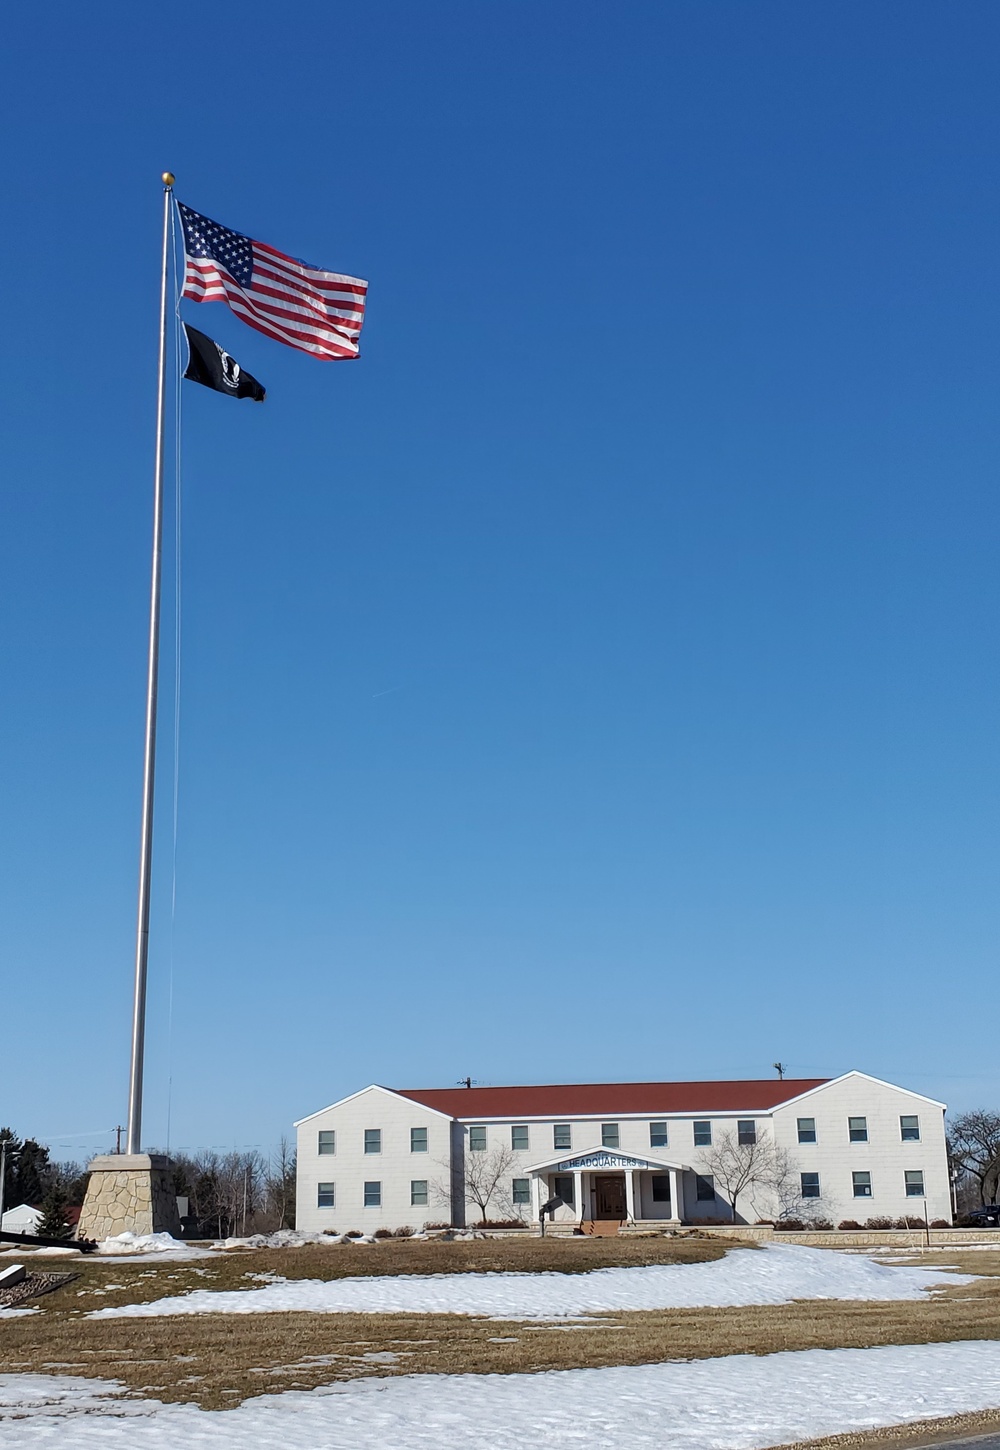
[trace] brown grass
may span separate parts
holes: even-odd
[[[376,1374],[522,1372],[631,1364],[786,1350],[1000,1338],[1000,1254],[943,1254],[933,1260],[991,1275],[980,1283],[950,1288],[928,1300],[884,1304],[819,1302],[725,1310],[693,1309],[607,1315],[574,1328],[443,1315],[363,1315],[296,1313],[89,1320],[82,1315],[97,1305],[148,1300],[194,1287],[252,1287],[248,1274],[271,1272],[291,1278],[400,1271],[399,1264],[413,1272],[546,1267],[592,1268],[611,1263],[685,1262],[718,1256],[714,1246],[699,1241],[596,1241],[588,1244],[487,1241],[446,1245],[387,1244],[386,1248],[324,1248],[228,1255],[195,1264],[85,1264],[81,1280],[45,1298],[40,1313],[3,1324],[4,1370],[83,1374],[123,1381],[134,1393],[211,1408],[229,1407],[250,1396]]]

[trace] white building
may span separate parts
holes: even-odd
[[[305,1230],[368,1231],[434,1222],[473,1224],[482,1218],[482,1179],[499,1179],[485,1211],[488,1219],[538,1221],[541,1205],[557,1196],[556,1222],[594,1232],[622,1223],[679,1223],[731,1219],[718,1151],[729,1142],[738,1150],[770,1142],[785,1155],[787,1174],[780,1201],[774,1189],[758,1182],[739,1195],[738,1216],[744,1223],[790,1213],[833,1221],[912,1216],[952,1220],[942,1103],[855,1071],[833,1079],[563,1085],[397,1090],[372,1085],[298,1122],[297,1226]]]
[[[23,1234],[36,1234],[43,1217],[41,1210],[26,1204],[22,1204],[5,1211],[0,1222],[0,1231]]]

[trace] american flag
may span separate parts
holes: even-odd
[[[358,340],[363,322],[367,281],[314,268],[269,246],[228,229],[178,202],[185,247],[185,274],[182,295],[197,302],[223,300],[243,321],[272,338],[325,360],[358,357]]]

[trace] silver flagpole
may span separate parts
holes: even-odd
[[[170,209],[174,174],[164,171],[163,225],[155,460],[151,585],[139,884],[127,1147],[128,1154],[140,1153],[147,969],[148,957],[157,703],[162,535],[164,441],[166,382],[168,248]]]

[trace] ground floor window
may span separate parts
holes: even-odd
[[[651,1176],[652,1196],[653,1202],[669,1202],[671,1198],[669,1174],[655,1174]]]
[[[560,1176],[553,1177],[553,1190],[555,1195],[562,1199],[564,1204],[573,1206],[575,1200],[573,1175]]]
[[[696,1175],[696,1198],[698,1202],[710,1201],[714,1201],[715,1196],[714,1179],[711,1175]]]
[[[381,1207],[382,1198],[381,1181],[365,1181],[364,1186],[364,1205],[366,1208],[371,1207]]]
[[[871,1173],[867,1171],[856,1171],[852,1173],[853,1187],[853,1195],[857,1198],[872,1197]]]
[[[800,1177],[800,1193],[802,1198],[820,1198],[820,1180],[818,1172],[801,1172]]]
[[[410,1198],[411,1206],[427,1206],[428,1202],[428,1180],[413,1180],[411,1183],[411,1194]]]
[[[515,1206],[527,1205],[531,1203],[530,1182],[529,1178],[516,1178],[512,1180],[512,1200]]]
[[[924,1176],[922,1170],[906,1170],[905,1175],[905,1189],[907,1197],[924,1197]]]
[[[335,1184],[331,1182],[322,1182],[318,1184],[317,1203],[317,1208],[335,1208]]]

